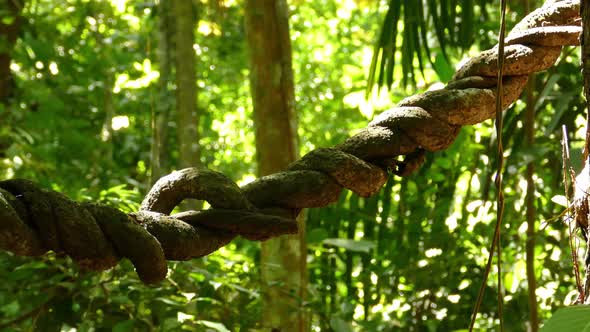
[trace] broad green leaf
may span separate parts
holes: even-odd
[[[553,315],[545,324],[541,329],[542,332],[586,332],[590,331],[590,305],[580,305],[578,306],[574,306],[562,308],[557,311]]]
[[[204,320],[200,320],[195,322],[197,323],[215,331],[222,332],[230,332],[230,330],[225,327],[225,325],[219,322],[208,321]]]

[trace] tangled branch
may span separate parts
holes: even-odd
[[[344,187],[365,198],[374,194],[386,183],[388,169],[398,175],[408,175],[422,164],[424,151],[437,151],[449,148],[463,125],[472,125],[494,117],[497,88],[497,63],[498,51],[496,47],[477,55],[459,69],[444,89],[426,92],[406,98],[395,107],[380,114],[364,129],[335,147],[316,149],[290,165],[285,171],[262,177],[240,188],[223,174],[206,169],[186,169],[169,174],[158,181],[145,198],[138,212],[126,214],[114,208],[92,203],[77,203],[58,193],[45,190],[26,180],[0,181],[0,248],[24,256],[39,256],[50,250],[66,253],[85,269],[104,270],[112,267],[123,257],[132,261],[142,281],[152,283],[162,280],[167,273],[166,260],[185,260],[210,254],[239,235],[252,240],[263,240],[283,234],[297,233],[295,218],[302,208],[321,207],[336,202]],[[528,75],[554,66],[563,46],[578,45],[581,31],[579,20],[580,0],[550,1],[524,18],[506,38],[503,84],[504,110],[517,99],[526,85]],[[196,198],[209,202],[212,209],[169,215],[176,205],[185,198]]]

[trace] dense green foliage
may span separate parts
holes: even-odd
[[[481,279],[493,231],[494,207],[495,140],[491,121],[464,129],[451,149],[429,155],[422,170],[407,178],[392,177],[379,194],[366,200],[346,192],[334,206],[307,211],[309,296],[306,303],[313,331],[382,330],[448,331],[466,329]],[[23,24],[11,67],[16,77],[16,94],[7,106],[0,106],[0,179],[19,177],[31,179],[75,198],[106,202],[126,211],[134,211],[149,186],[151,113],[160,101],[157,86],[159,64],[157,56],[158,2],[144,1],[29,0],[25,3]],[[0,328],[25,331],[33,327],[48,331],[71,327],[83,330],[177,330],[250,331],[260,326],[259,244],[239,239],[209,257],[189,262],[171,262],[169,277],[155,288],[141,284],[128,261],[105,273],[81,272],[69,259],[52,254],[37,259],[19,258],[3,251],[0,255]],[[533,148],[525,146],[523,136],[524,103],[518,102],[505,115],[506,170],[505,175],[506,212],[502,240],[506,327],[512,331],[525,330],[528,312],[525,261],[525,166],[534,160],[538,230],[536,251],[537,297],[543,320],[560,305],[572,302],[576,295],[568,241],[568,228],[560,216],[565,207],[555,203],[564,192],[561,165],[561,124],[568,126],[572,148],[572,163],[579,164],[584,115],[577,51],[568,49],[555,68],[536,77],[537,140]],[[394,67],[392,90],[372,95],[370,101],[364,100],[372,52],[387,6],[369,1],[293,0],[290,19],[301,152],[338,143],[363,126],[378,112],[416,91],[403,88],[403,68]],[[198,2],[199,24],[195,27],[202,163],[242,183],[254,177],[256,166],[242,6],[238,1]],[[467,55],[492,46],[498,26],[497,1],[486,4],[489,21],[471,20],[469,27],[476,32],[475,45],[461,45],[465,50],[447,48],[450,63],[456,64]],[[424,90],[448,79],[454,68],[444,58],[429,20],[430,62],[423,56],[424,76],[416,75],[417,90]],[[495,280],[498,274],[493,270],[477,327],[489,328],[497,324]],[[171,171],[177,157],[174,135],[170,133],[166,151]],[[523,8],[513,7],[508,18],[512,25],[524,15]],[[105,124],[105,110],[115,109],[114,122]],[[113,137],[104,136],[104,128],[113,125]],[[397,40],[398,46],[409,37],[403,34]],[[172,121],[168,129],[173,133],[176,125]]]

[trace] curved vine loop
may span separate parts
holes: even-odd
[[[166,260],[184,260],[206,255],[226,244],[238,235],[256,241],[297,231],[296,216],[302,208],[319,207],[335,202],[344,187],[365,198],[374,194],[386,183],[388,169],[398,175],[407,175],[419,167],[424,158],[424,152],[444,150],[453,143],[462,126],[475,124],[493,118],[495,114],[497,47],[477,55],[459,69],[445,88],[408,97],[395,107],[380,114],[365,128],[336,147],[316,149],[290,165],[285,171],[262,177],[240,188],[224,175],[207,169],[185,169],[171,174],[159,180],[145,198],[138,212],[127,214],[107,206],[90,203],[77,203],[56,192],[44,190],[28,180],[0,181],[0,248],[24,256],[38,256],[49,250],[66,253],[84,268],[95,270],[109,269],[124,256],[132,261],[142,281],[150,284],[166,277]],[[506,38],[503,85],[504,110],[522,93],[529,74],[544,70],[554,65],[564,45],[577,46],[581,31],[579,16],[580,0],[550,1],[524,18]],[[210,202],[211,209],[169,215],[176,205],[185,198],[196,198]]]

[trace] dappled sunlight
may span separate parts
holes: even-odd
[[[129,126],[129,118],[130,117],[122,115],[124,116],[117,116],[113,117],[112,121],[111,126],[114,131],[117,131],[121,129],[128,128]]]
[[[145,59],[143,63],[135,62],[133,65],[134,69],[142,73],[144,75],[136,79],[131,79],[129,74],[126,73],[118,74],[113,89],[113,93],[120,93],[122,89],[137,89],[144,88],[157,81],[160,75],[158,71],[152,70],[151,63],[149,59]]]

